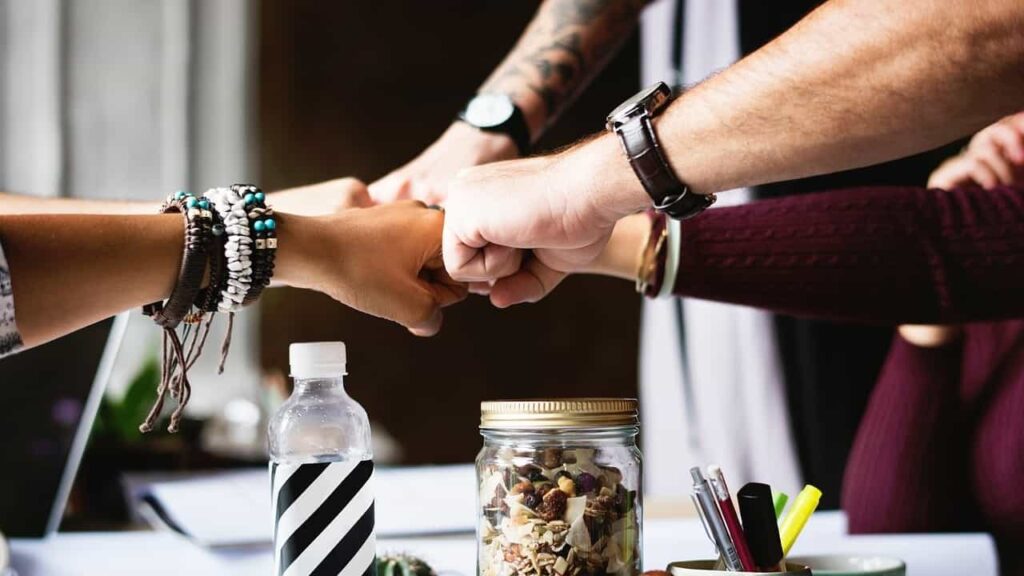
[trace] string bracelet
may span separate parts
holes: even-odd
[[[164,405],[168,391],[178,403],[171,416],[167,431],[177,432],[184,408],[192,394],[187,372],[191,362],[195,361],[190,356],[195,347],[198,330],[193,331],[190,314],[200,290],[210,256],[214,217],[208,201],[203,201],[184,191],[178,191],[168,197],[160,207],[160,213],[179,213],[183,215],[184,229],[184,250],[177,282],[167,300],[152,303],[143,307],[143,313],[150,317],[163,329],[162,364],[162,375],[157,390],[157,398],[140,428],[142,433],[150,432]],[[191,320],[186,325],[184,336],[179,336],[177,329],[187,318]],[[188,343],[190,335],[194,339],[187,355],[182,340]]]

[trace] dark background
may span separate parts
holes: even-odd
[[[511,47],[540,3],[490,0],[335,2],[305,0],[260,3],[258,86],[261,183],[271,190],[353,174],[369,183],[415,156],[443,132],[461,107]],[[407,464],[472,461],[479,447],[479,402],[484,399],[565,396],[636,396],[640,299],[628,282],[590,277],[570,278],[542,303],[500,311],[478,296],[447,310],[443,332],[430,340],[413,337],[396,325],[352,311],[322,295],[290,289],[268,291],[262,301],[261,353],[265,369],[287,373],[287,345],[294,341],[343,340],[349,345],[349,392],[365,406],[375,424],[400,440]],[[635,36],[588,91],[538,146],[544,151],[602,129],[605,114],[638,89],[639,48]]]

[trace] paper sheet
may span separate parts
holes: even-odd
[[[199,543],[209,546],[233,546],[271,543],[273,521],[270,508],[269,478],[266,468],[239,472],[228,472],[195,478],[153,483],[147,492],[159,502],[165,515],[186,534]],[[475,529],[475,471],[472,465],[404,468],[380,468],[375,471],[376,527],[378,537],[470,532]]]

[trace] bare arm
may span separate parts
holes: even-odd
[[[553,122],[559,115],[606,64],[636,26],[641,11],[648,0],[548,0],[542,6],[514,48],[481,87],[481,92],[501,92],[509,95],[524,112],[534,138],[539,137],[545,126]]]
[[[0,215],[0,243],[8,260],[15,299],[17,323],[25,345],[31,347],[125,310],[164,298],[173,288],[183,247],[182,217],[175,215],[151,215],[130,217],[94,215]]]
[[[351,207],[365,207],[371,204],[366,187],[353,178],[339,178],[333,180],[276,191],[268,195],[268,200],[277,210],[298,215],[315,216],[328,214]],[[76,198],[50,198],[0,192],[0,214],[94,214],[149,215],[154,213],[159,203],[155,196],[153,201],[100,200]]]
[[[183,248],[183,227],[180,215],[115,216],[111,215],[34,214],[30,215],[0,215],[0,241],[10,269],[17,325],[26,346],[35,346],[119,312],[168,297],[175,283]],[[275,278],[288,285],[317,290],[362,311],[399,322],[417,334],[430,335],[440,328],[442,317],[440,308],[463,299],[466,290],[445,277],[439,255],[443,214],[410,202],[393,205],[349,210],[323,217],[306,217],[279,213],[279,245]],[[403,230],[396,238],[394,230]]]
[[[533,140],[539,139],[546,127],[555,121],[587,84],[604,66],[636,26],[641,10],[648,0],[546,0],[516,45],[480,88],[481,92],[507,93],[523,112]],[[503,134],[483,132],[463,122],[454,122],[438,139],[413,160],[369,186],[374,199],[381,202],[413,197],[429,203],[443,203],[446,199],[448,182],[460,169],[516,157],[518,153],[512,139]]]
[[[1019,109],[1024,91],[1024,7],[1019,0],[978,0],[967,5],[953,0],[831,0],[763,49],[680,97],[655,121],[659,139],[674,169],[696,192],[705,193],[846,169],[892,159],[943,144]],[[560,154],[478,167],[464,172],[450,185],[445,235],[445,262],[454,277],[475,281],[508,277],[510,302],[523,286],[552,288],[556,270],[591,261],[599,254],[618,219],[650,205],[650,200],[630,168],[614,135],[605,134]],[[519,257],[507,248],[533,248],[536,257],[519,271]]]
[[[0,214],[141,214],[152,214],[155,210],[156,202],[105,200],[92,200],[73,198],[50,198],[31,196],[0,192]]]
[[[809,176],[873,164],[935,147],[977,130],[999,118],[1020,109],[1024,90],[1024,6],[1017,0],[979,0],[968,5],[954,0],[831,0],[767,46],[679,98],[656,123],[659,136],[676,172],[698,192],[714,192],[750,185]],[[610,195],[632,196],[635,208],[648,203],[612,136],[602,136],[587,155],[616,173],[618,192],[607,190]]]

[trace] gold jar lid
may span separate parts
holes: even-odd
[[[637,400],[625,398],[568,398],[566,399],[541,399],[498,401],[486,401],[481,403],[481,429],[516,429],[537,430],[570,428],[574,429],[639,425]]]

